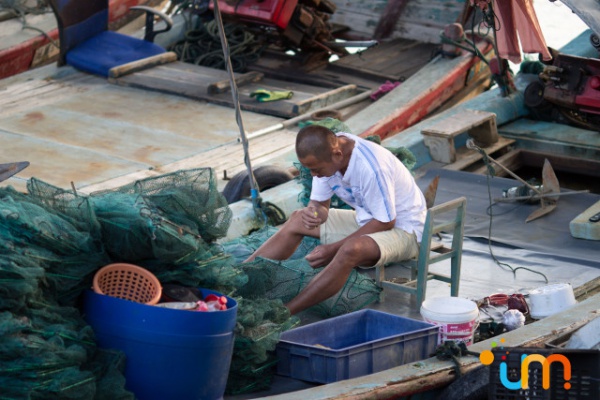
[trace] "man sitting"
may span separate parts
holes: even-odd
[[[396,156],[382,146],[354,135],[342,132],[335,134],[327,128],[310,124],[299,131],[296,141],[296,151],[298,159],[303,166],[309,169],[313,178],[310,200],[307,207],[294,212],[284,225],[245,261],[251,261],[258,257],[277,260],[287,259],[293,254],[305,236],[319,238],[321,244],[305,257],[312,268],[324,267],[295,298],[286,305],[293,315],[327,299],[342,289],[353,268],[357,266],[376,266],[409,259],[417,255],[426,215],[426,203],[423,195],[411,174]],[[329,209],[330,199],[335,194],[354,210]]]

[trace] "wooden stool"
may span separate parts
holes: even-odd
[[[425,146],[429,148],[430,154],[433,160],[448,164],[456,161],[456,154],[454,140],[455,137],[467,131],[469,136],[473,137],[477,146],[482,147],[487,147],[497,142],[499,137],[498,136],[496,121],[496,114],[491,112],[466,109],[439,121],[432,126],[421,131]]]

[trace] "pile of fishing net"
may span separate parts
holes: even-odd
[[[123,388],[125,380],[119,368],[124,364],[118,362],[123,356],[99,351],[96,347],[93,331],[81,317],[75,305],[82,286],[89,287],[95,270],[110,262],[100,243],[99,229],[87,200],[64,194],[64,207],[51,208],[34,196],[27,196],[8,188],[0,189],[0,389],[0,398],[21,399],[79,399],[89,398],[124,399],[134,397]]]
[[[298,324],[299,318],[290,316],[284,303],[295,296],[318,271],[311,268],[303,258],[319,241],[306,239],[292,258],[283,262],[261,259],[245,264],[241,262],[277,230],[267,227],[236,241],[220,243],[231,223],[232,213],[224,197],[218,192],[214,171],[208,167],[152,177],[112,190],[83,195],[53,186],[33,178],[28,182],[28,195],[22,194],[9,187],[0,189],[0,376],[1,398],[105,399],[128,399],[134,396],[124,388],[123,366],[125,358],[124,354],[97,349],[93,332],[80,315],[80,295],[91,287],[94,274],[102,267],[112,262],[127,262],[142,266],[152,272],[163,283],[209,288],[235,298],[239,303],[233,356],[226,392],[232,394],[270,388],[276,362],[274,352],[280,333]],[[308,311],[327,317],[356,310],[375,300],[380,292],[373,281],[356,272],[337,296]]]
[[[267,389],[277,361],[274,351],[279,338],[279,333],[292,327],[299,323],[299,318],[292,318],[278,325],[271,323],[280,321],[288,312],[285,306],[278,314],[272,311],[265,312],[260,305],[273,303],[282,304],[287,303],[299,293],[321,269],[313,269],[303,257],[311,251],[320,243],[317,239],[307,237],[303,239],[298,248],[288,260],[280,261],[258,258],[251,262],[237,264],[249,281],[234,292],[242,299],[238,314],[238,322],[251,327],[243,332],[242,336],[236,338],[232,367],[228,389],[233,375],[240,384],[239,390],[230,393],[242,393],[248,390]],[[345,285],[337,294],[325,301],[301,313],[300,317],[307,313],[324,319],[358,310],[379,299],[380,290],[372,279],[353,269]],[[223,244],[224,250],[239,262],[245,259],[270,237],[277,232],[277,228],[267,226],[248,235]],[[258,319],[259,323],[253,325],[257,315],[269,316],[264,320]],[[253,302],[246,308],[244,302]],[[238,362],[243,366],[237,369]]]

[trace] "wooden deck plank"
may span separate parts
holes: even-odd
[[[463,170],[468,166],[482,159],[482,155],[478,152],[474,150],[468,149],[465,146],[460,148],[456,149],[456,156],[457,160],[455,162],[448,164],[443,167],[444,169],[455,170]],[[500,137],[498,141],[493,145],[482,149],[487,153],[485,154],[492,154],[497,151],[514,143],[514,139],[508,139]]]
[[[24,190],[26,184],[19,179],[33,176],[63,188],[69,188],[72,180],[78,189],[84,191],[107,182],[102,188],[115,187],[134,180],[157,174],[154,169],[196,156],[201,160],[202,153],[237,140],[239,133],[234,109],[202,101],[191,101],[183,97],[113,85],[102,79],[71,70],[49,66],[30,74],[30,80],[12,80],[5,86],[13,92],[6,103],[11,108],[0,107],[0,159],[8,161],[26,160],[32,162],[28,168],[9,180],[6,184],[16,184],[19,190]],[[241,111],[245,129],[250,132],[280,123],[281,119],[268,115]],[[266,139],[261,149],[267,151],[271,143]],[[236,163],[243,163],[242,155]],[[205,161],[196,165],[207,166]],[[280,146],[288,145],[293,139]],[[227,153],[224,158],[232,158]]]
[[[249,66],[250,70],[262,72],[266,75],[282,80],[289,79],[314,85],[332,88],[354,83],[359,89],[364,90],[376,89],[388,80],[393,81],[403,80],[413,75],[431,59],[435,45],[404,39],[395,39],[370,48],[358,53],[343,57],[320,68],[312,69],[300,65],[298,60],[292,57],[273,52],[267,52],[255,63]],[[290,77],[287,71],[295,70],[294,76]]]
[[[26,179],[35,177],[53,185],[66,189],[70,188],[70,182],[74,182],[77,187],[83,187],[96,181],[100,181],[142,170],[150,169],[151,165],[124,159],[83,147],[69,145],[42,138],[15,134],[0,129],[0,136],[3,140],[0,155],[3,160],[16,160],[30,161],[30,165],[16,176],[2,183],[4,185],[10,185],[21,191],[25,191]]]
[[[203,100],[225,106],[233,106],[232,96],[230,92],[216,93],[210,93],[209,89],[214,83],[228,79],[229,75],[225,71],[178,62],[155,67],[114,79],[110,79],[111,82],[122,86],[149,89],[199,100]],[[319,99],[328,98],[331,103],[351,96],[355,93],[355,87],[351,90],[338,90],[327,91],[320,87],[314,87],[269,79],[264,79],[259,82],[249,82],[238,90],[241,109],[287,118],[293,117],[310,110],[313,102],[315,107],[322,103]],[[293,98],[266,102],[259,102],[250,94],[259,89],[263,89],[275,92],[282,91],[293,91]],[[235,74],[237,79],[242,74]]]

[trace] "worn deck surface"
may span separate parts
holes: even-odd
[[[437,45],[400,38],[384,42],[358,53],[346,56],[326,65],[302,65],[297,59],[273,52],[267,52],[256,63],[249,66],[250,70],[263,72],[279,79],[293,79],[298,82],[332,88],[354,83],[361,90],[376,89],[387,81],[396,82],[404,81],[415,73],[432,59]]]
[[[330,89],[321,86],[311,85],[282,80],[264,78],[256,82],[249,82],[245,84],[238,84],[239,100],[241,109],[287,118],[291,118],[318,108],[330,105],[359,93],[355,84],[350,84]],[[228,82],[228,75],[227,71],[180,62],[174,62],[126,75],[112,81],[118,85],[131,87],[142,88],[183,96],[197,100],[205,100],[215,104],[233,107],[232,93],[228,89],[222,93],[212,93],[208,90],[210,85],[220,82]],[[253,92],[263,89],[274,93],[291,92],[291,98],[274,101],[260,102],[252,96]],[[236,78],[241,75],[235,74]]]
[[[47,66],[21,76],[0,81],[0,158],[1,162],[30,161],[31,165],[16,176],[2,183],[24,191],[26,178],[34,177],[62,188],[71,188],[71,181],[77,189],[85,192],[116,187],[140,178],[180,169],[203,167],[214,167],[219,177],[225,169],[230,176],[245,168],[242,145],[237,141],[240,135],[233,108],[151,91],[146,91],[109,84],[105,79],[77,72],[68,67]],[[256,139],[250,143],[250,152],[253,160],[259,160],[284,148],[289,149],[295,139],[295,133],[285,130],[281,130]],[[242,119],[247,133],[279,123],[281,118],[257,113],[242,111]]]

